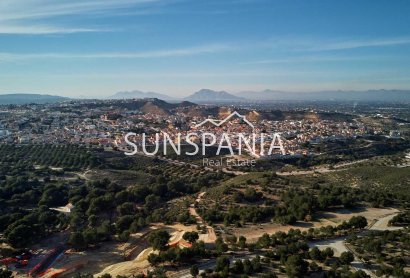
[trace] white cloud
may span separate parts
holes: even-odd
[[[346,56],[345,55],[325,56],[295,56],[290,56],[286,58],[266,59],[262,60],[248,61],[237,63],[240,65],[252,65],[287,64],[313,63],[331,63],[359,61],[366,62],[381,62],[379,61],[387,62],[385,61],[393,62],[402,61],[404,57],[399,54],[391,53],[392,54],[374,55],[366,55],[358,54]]]
[[[287,58],[269,59],[243,62],[239,63],[243,65],[252,65],[273,64],[277,64],[298,63],[321,62],[338,62],[358,60],[375,60],[383,57],[377,56],[354,57],[352,56],[302,56],[292,57]]]
[[[102,13],[108,11],[117,10],[131,7],[131,6],[157,2],[160,0],[61,0],[57,1],[53,0],[2,0],[0,4],[0,10],[1,20],[15,20],[38,19],[48,18],[58,16]]]
[[[410,44],[410,36],[375,38],[367,38],[369,39],[335,37],[331,38],[311,37],[306,37],[300,36],[298,37],[283,37],[271,38],[264,41],[255,42],[253,45],[255,47],[284,52],[317,52],[334,51],[356,49],[367,47],[374,47],[372,48],[380,47],[404,45]]]
[[[215,53],[235,49],[228,44],[211,44],[209,45],[205,45],[185,48],[167,49],[149,51],[133,52],[119,52],[97,53],[18,53],[0,52],[0,61],[13,61],[35,59],[127,59],[150,58],[175,57],[182,56],[190,56],[211,53]]]
[[[397,37],[395,38],[382,38],[362,40],[358,39],[349,39],[333,41],[326,41],[306,42],[304,43],[305,47],[304,46],[303,50],[317,51],[338,50],[354,49],[366,47],[375,47],[392,46],[397,45],[410,44],[410,37]]]
[[[107,30],[100,29],[84,28],[61,27],[56,26],[38,25],[32,25],[28,26],[22,25],[0,25],[0,34],[29,34],[33,35],[50,34],[64,34],[75,33],[86,32],[109,31]]]
[[[144,5],[155,2],[159,2],[159,0],[57,0],[0,0],[0,34],[42,34],[65,33],[90,32],[103,31],[106,29],[71,26],[64,26],[54,23],[54,19],[64,16],[89,15],[104,15],[108,12],[113,13],[116,11],[121,11],[132,7],[142,9]]]

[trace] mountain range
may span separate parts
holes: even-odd
[[[0,95],[0,105],[15,104],[19,105],[23,104],[36,103],[42,104],[45,103],[58,102],[66,100],[70,99],[69,98],[60,96],[41,94],[20,93],[16,93],[14,94],[4,94]]]
[[[155,98],[174,101],[183,100],[199,103],[230,103],[270,101],[395,101],[397,102],[410,100],[410,90],[383,90],[351,91],[335,90],[311,92],[292,92],[272,90],[254,91],[244,91],[233,94],[225,91],[216,91],[208,89],[202,89],[182,99],[172,98],[166,95],[150,92],[144,93],[139,91],[127,92],[121,92],[114,95],[115,96],[120,96],[120,98]],[[135,94],[132,92],[139,92]]]
[[[208,89],[202,89],[185,98],[184,99],[188,101],[195,102],[216,102],[237,101],[244,101],[245,99],[241,97],[237,96],[236,96],[225,91],[216,91]]]
[[[175,98],[164,94],[153,92],[144,92],[136,90],[132,91],[125,91],[119,92],[107,98],[110,99],[159,99],[171,102],[178,102],[185,101],[197,103],[242,103],[271,101],[367,101],[406,102],[410,102],[410,90],[387,90],[347,91],[338,90],[330,91],[304,92],[291,92],[271,90],[255,91],[244,91],[233,94],[225,91],[216,91],[208,89],[202,89],[184,98]],[[70,98],[60,96],[40,94],[4,94],[0,96],[0,105],[11,104],[43,103],[64,101]]]
[[[145,92],[137,90],[132,90],[134,91],[123,91],[119,92],[107,98],[112,99],[135,99],[133,98],[139,99],[150,98],[154,98],[171,101],[169,100],[175,100],[175,98],[169,96],[164,94],[153,92]]]

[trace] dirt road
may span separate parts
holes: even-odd
[[[343,167],[352,165],[360,163],[369,160],[367,159],[362,159],[364,160],[359,160],[351,162],[347,162],[335,165],[334,165],[332,169],[328,167],[322,166],[314,168],[311,170],[300,170],[285,172],[277,172],[275,173],[279,176],[291,176],[304,175],[308,175],[318,173],[326,173],[345,170]]]
[[[308,245],[311,247],[315,246],[322,250],[328,247],[332,248],[334,251],[336,256],[340,256],[342,252],[352,251],[345,245],[346,237],[338,237],[338,238],[322,240],[320,241],[312,242]],[[359,234],[363,234],[369,231],[373,231],[396,230],[404,228],[402,227],[392,227],[388,226],[389,219],[390,220],[400,212],[395,212],[381,217],[374,222],[369,228],[369,229],[362,232]],[[377,277],[370,269],[367,265],[356,256],[355,255],[355,259],[352,263],[352,267],[358,270],[362,270],[366,272],[369,276],[373,277]]]
[[[340,257],[341,253],[350,251],[345,244],[346,237],[338,237],[340,238],[329,239],[310,243],[308,247],[317,247],[321,250],[325,249],[329,247],[334,251],[335,256]],[[374,273],[367,269],[366,265],[358,258],[357,259],[356,255],[354,260],[351,264],[354,268],[358,270],[362,270],[372,277],[377,277]]]
[[[217,237],[215,233],[214,228],[206,224],[200,215],[197,213],[196,208],[196,203],[200,203],[202,199],[206,192],[202,192],[200,193],[199,193],[197,198],[195,201],[195,203],[190,205],[189,210],[190,215],[194,216],[197,220],[197,224],[206,226],[207,233],[205,234],[200,234],[199,236],[199,240],[201,240],[205,242],[206,243],[213,243],[215,242]]]
[[[394,213],[385,216],[377,220],[369,229],[369,230],[382,231],[388,230],[390,231],[399,230],[403,228],[403,227],[388,226],[389,221],[397,215],[398,215],[398,213]]]

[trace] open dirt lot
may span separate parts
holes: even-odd
[[[149,265],[147,259],[149,254],[154,251],[149,246],[147,239],[150,232],[157,229],[164,229],[169,231],[171,234],[170,244],[180,240],[185,231],[192,231],[196,230],[196,225],[186,226],[179,224],[172,225],[154,224],[149,229],[145,229],[140,233],[132,235],[132,238],[126,243],[107,243],[98,249],[85,252],[66,252],[52,267],[44,277],[50,277],[56,273],[61,273],[60,277],[71,277],[73,272],[90,273],[98,273],[97,276],[108,273],[114,277],[118,275],[131,275],[143,272]]]
[[[293,225],[283,225],[275,223],[271,223],[256,225],[247,225],[241,228],[237,228],[228,230],[238,237],[242,235],[246,237],[249,242],[254,242],[265,233],[272,234],[279,231],[287,232],[291,229],[307,230],[310,228],[318,228],[329,225],[336,226],[345,221],[349,220],[351,217],[360,215],[367,218],[369,225],[377,221],[375,220],[394,214],[398,212],[398,210],[393,208],[365,208],[356,210],[338,209],[331,212],[326,212],[318,214],[315,221],[309,222],[304,222],[300,221]]]
[[[125,261],[110,265],[99,272],[96,276],[99,276],[103,274],[108,273],[115,277],[118,275],[122,275],[129,276],[140,273],[149,268],[149,264],[147,260],[148,256],[152,253],[157,253],[152,248],[147,245],[143,245],[145,246],[140,246],[141,251],[133,258],[131,260]],[[181,240],[183,235],[187,231],[193,231],[197,228],[193,225],[189,226],[186,226],[179,224],[165,226],[159,224],[154,226],[157,229],[164,229],[170,231],[171,237],[169,243],[171,245]]]

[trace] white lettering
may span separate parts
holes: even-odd
[[[134,148],[134,151],[130,152],[124,152],[124,154],[129,156],[131,155],[135,155],[137,152],[137,145],[134,143],[128,140],[129,136],[136,136],[136,133],[130,132],[125,135],[125,141],[126,143]]]
[[[269,150],[268,155],[271,155],[274,148],[275,149],[279,149],[281,151],[282,155],[285,155],[285,151],[283,147],[282,141],[280,135],[278,133],[274,133],[274,134]],[[275,145],[275,141],[278,140],[279,145]]]
[[[163,143],[164,149],[164,155],[168,154],[167,153],[167,142],[169,142],[171,146],[177,155],[180,155],[181,153],[181,143],[180,145],[181,139],[181,135],[179,132],[178,134],[177,147],[174,143],[170,137],[167,133],[163,133],[164,137]]]
[[[151,153],[147,151],[146,146],[146,136],[144,132],[143,136],[143,140],[142,143],[144,155],[145,154],[149,156],[155,155],[158,151],[159,147],[159,134],[157,133],[155,134],[156,138],[155,145],[155,150],[152,152]]]
[[[206,152],[206,147],[211,146],[213,146],[216,142],[216,136],[214,134],[210,133],[203,133],[202,136],[202,155],[205,156]],[[209,136],[212,138],[212,142],[210,143],[206,143],[206,137]]]
[[[186,136],[186,142],[190,145],[194,146],[195,150],[196,151],[190,152],[186,152],[187,155],[192,156],[196,155],[198,153],[199,149],[198,145],[196,143],[192,142],[190,138],[191,136],[195,136],[198,137],[198,134],[196,133],[188,133]]]

